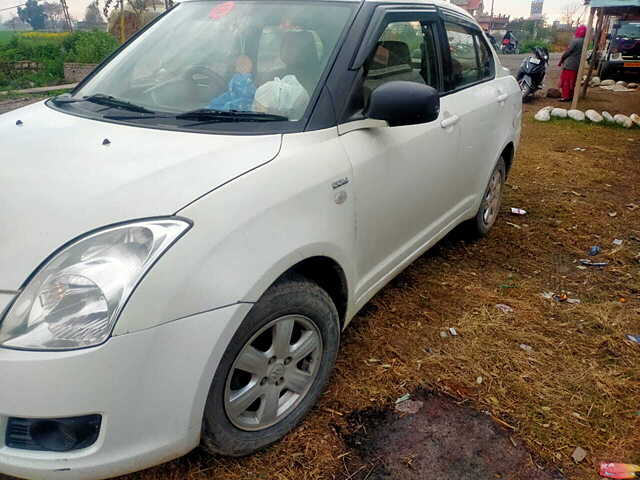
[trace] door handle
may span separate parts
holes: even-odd
[[[460,121],[460,117],[456,115],[447,118],[441,121],[441,128],[446,129],[455,125]]]
[[[500,103],[501,103],[505,102],[508,98],[508,94],[504,93],[502,94],[501,94],[497,97],[497,101]]]

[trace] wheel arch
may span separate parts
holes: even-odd
[[[515,146],[513,142],[509,142],[503,149],[500,156],[504,159],[505,163],[507,176],[509,175],[514,159],[515,155]]]
[[[341,328],[345,325],[347,309],[349,298],[349,289],[346,275],[343,269],[338,262],[327,256],[318,255],[307,258],[299,262],[292,266],[279,276],[275,283],[292,272],[300,275],[315,283],[328,293],[335,305],[339,315],[340,323]]]

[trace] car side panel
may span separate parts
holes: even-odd
[[[194,221],[194,227],[165,254],[144,279],[131,298],[115,328],[114,336],[147,328],[200,312],[239,302],[255,302],[279,276],[301,260],[316,256],[327,256],[342,266],[349,285],[353,285],[355,274],[353,265],[355,224],[351,166],[339,141],[336,127],[320,131],[285,135],[280,155],[265,168],[259,168],[233,181],[177,213]]]

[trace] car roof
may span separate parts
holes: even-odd
[[[475,20],[467,11],[460,7],[447,1],[443,0],[371,0],[361,0],[369,3],[392,4],[401,4],[410,6],[413,5],[432,5],[441,8],[450,10],[465,16],[475,22]]]
[[[475,19],[464,9],[445,0],[366,0],[328,0],[331,1],[335,1],[355,3],[361,3],[392,4],[400,4],[408,6],[417,5],[424,6],[431,5],[436,7],[450,10],[462,15],[475,23]],[[212,0],[181,0],[176,3],[186,3],[202,1],[214,1]],[[305,0],[312,2],[315,0]]]

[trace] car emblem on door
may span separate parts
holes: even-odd
[[[340,179],[332,183],[332,187],[334,190],[343,186],[349,183],[350,179],[346,177],[341,179]]]

